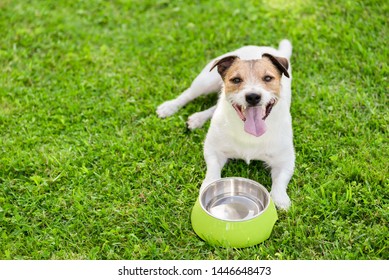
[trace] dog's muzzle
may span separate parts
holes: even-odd
[[[244,130],[248,133],[256,137],[263,135],[266,131],[266,125],[265,121],[271,111],[273,107],[276,103],[276,99],[271,99],[266,106],[254,106],[250,105],[246,107],[241,105],[235,104],[231,104],[236,111],[238,115],[244,123]],[[248,97],[252,103],[259,104],[255,101],[259,98],[258,97],[251,95],[246,95],[246,102]],[[259,99],[260,101],[260,95]]]

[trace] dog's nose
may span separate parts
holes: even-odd
[[[261,97],[260,95],[254,93],[250,93],[245,96],[245,98],[248,104],[253,106],[257,105],[260,101]]]

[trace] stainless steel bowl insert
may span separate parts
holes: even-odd
[[[207,213],[216,218],[228,221],[245,221],[253,218],[257,216],[268,207],[270,200],[270,196],[267,190],[263,186],[256,182],[248,179],[233,177],[231,178],[224,178],[216,181],[207,186],[201,194],[200,197],[200,202],[201,206]]]

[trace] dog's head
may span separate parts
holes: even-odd
[[[216,67],[224,82],[224,92],[227,99],[234,108],[239,116],[244,122],[246,132],[258,137],[265,132],[265,120],[280,97],[281,91],[281,79],[283,74],[289,78],[288,67],[288,60],[285,58],[273,56],[269,54],[263,54],[261,59],[253,60],[242,60],[236,56],[231,56],[225,57],[215,62],[211,69]]]

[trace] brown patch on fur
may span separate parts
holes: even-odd
[[[267,58],[279,69],[279,71],[287,77],[289,78],[290,77],[288,72],[289,64],[288,60],[286,58],[282,57],[273,56],[267,53],[265,53],[261,56]]]
[[[225,94],[234,93],[241,91],[247,84],[260,84],[263,88],[272,93],[278,96],[280,95],[281,85],[281,80],[282,74],[276,66],[267,58],[255,60],[235,60],[233,64],[225,71],[223,79],[225,84]],[[269,82],[267,79],[270,77]]]
[[[240,59],[236,56],[228,56],[216,61],[215,61],[214,65],[211,67],[210,71],[212,71],[216,66],[217,68],[217,70],[221,77],[224,78],[226,70],[228,70],[235,61]]]

